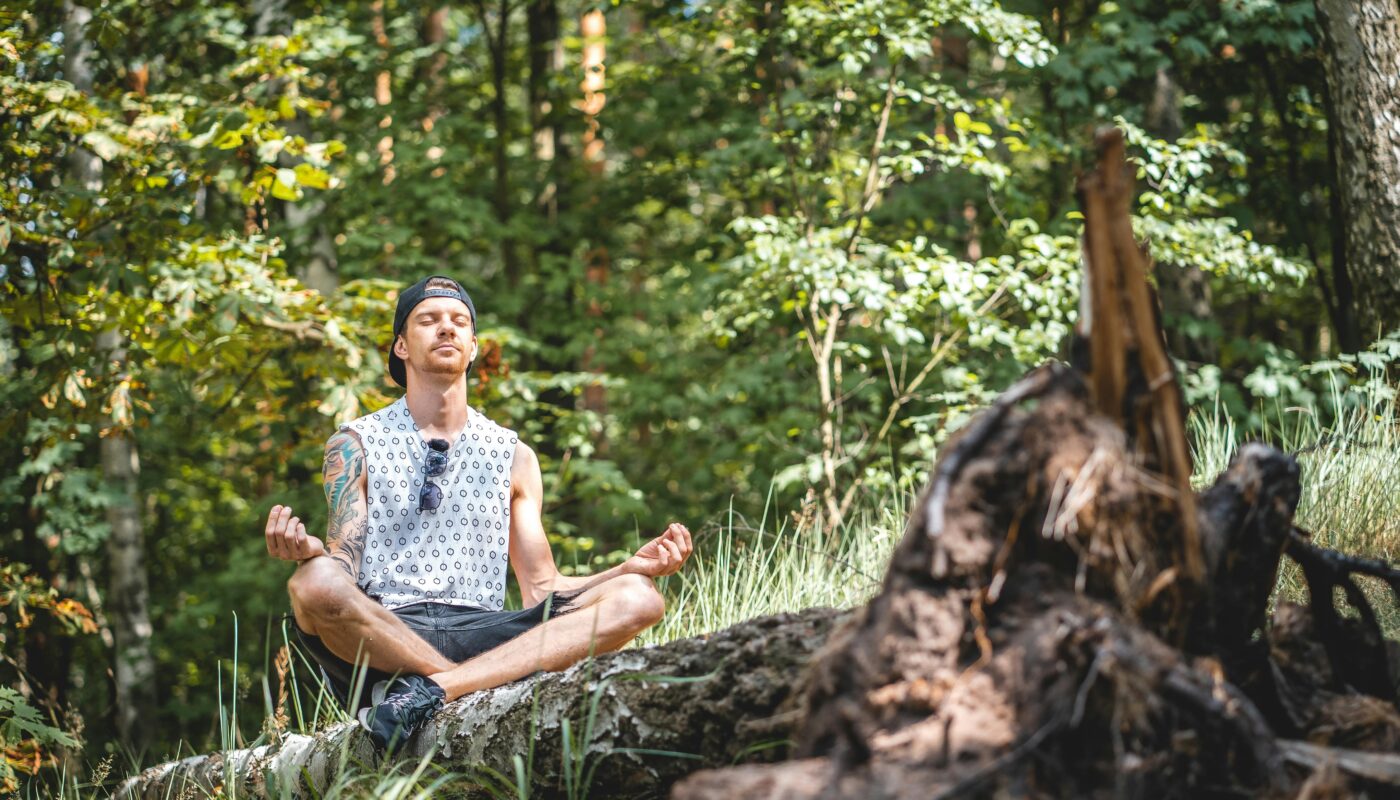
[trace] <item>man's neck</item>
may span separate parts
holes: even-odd
[[[469,412],[464,374],[456,380],[440,384],[424,381],[412,381],[406,394],[406,404],[413,419],[425,439],[439,438],[450,439],[460,433],[467,423]]]

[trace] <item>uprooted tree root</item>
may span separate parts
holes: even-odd
[[[1361,604],[1351,573],[1396,575],[1382,564],[1347,559],[1308,544],[1290,524],[1298,493],[1298,469],[1290,457],[1259,445],[1246,446],[1196,505],[1208,582],[1191,588],[1198,603],[1183,623],[1167,538],[1180,524],[1161,510],[1166,488],[1138,464],[1121,429],[1094,412],[1082,377],[1065,367],[1043,367],[1013,389],[951,445],[912,516],[880,594],[832,639],[813,664],[802,703],[796,762],[699,773],[678,787],[675,797],[948,797],[1006,792],[1034,796],[1276,796],[1400,787],[1400,758],[1351,751],[1390,752],[1400,741],[1400,718],[1386,645],[1367,610],[1360,619],[1339,615],[1331,603],[1335,584]],[[1264,614],[1281,555],[1298,558],[1314,592],[1312,607],[1282,603],[1267,626]]]
[[[992,796],[1101,797],[1320,797],[1400,795],[1400,710],[1397,706],[1397,645],[1385,640],[1355,575],[1378,577],[1400,595],[1400,573],[1383,563],[1353,558],[1315,546],[1291,522],[1299,495],[1299,468],[1291,457],[1262,445],[1245,445],[1209,490],[1191,492],[1180,397],[1150,301],[1144,256],[1131,234],[1121,136],[1101,137],[1101,164],[1080,185],[1086,216],[1086,315],[1075,343],[1079,369],[1050,364],[1032,372],[979,416],[945,449],[911,517],[879,595],[831,638],[808,672],[797,706],[796,760],[697,773],[677,786],[672,797],[874,798]],[[1307,606],[1281,602],[1269,619],[1269,599],[1285,556],[1300,564],[1311,598]],[[1338,591],[1355,613],[1338,611]]]

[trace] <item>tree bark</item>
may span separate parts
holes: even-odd
[[[1400,4],[1394,0],[1317,0],[1326,80],[1333,112],[1328,125],[1336,130],[1338,148],[1333,190],[1339,193],[1344,220],[1346,261],[1351,280],[1357,285],[1362,317],[1361,334],[1365,340],[1400,325],[1400,78]]]
[[[678,778],[702,766],[721,766],[762,757],[792,734],[792,714],[782,712],[798,675],[844,614],[830,609],[810,609],[804,612],[759,618],[711,635],[604,655],[560,673],[540,674],[499,688],[467,695],[438,713],[395,758],[410,765],[431,752],[436,766],[468,776],[492,770],[504,776],[515,776],[514,756],[530,757],[528,797],[555,797],[567,794],[562,771],[583,775],[594,769],[590,785],[579,796],[661,797]],[[199,756],[154,767],[127,781],[117,793],[120,798],[166,798],[223,785],[225,792],[247,797],[323,797],[346,763],[376,764],[379,760],[357,725],[347,722],[312,736],[289,734],[276,744],[227,753]],[[572,760],[565,755],[563,721],[570,720]],[[586,718],[595,700],[598,708],[590,726]],[[637,749],[684,755],[641,753]]]
[[[535,203],[550,228],[557,224],[559,209],[559,189],[555,163],[558,153],[558,114],[554,111],[550,80],[564,68],[564,55],[560,33],[560,19],[557,0],[530,0],[527,13],[527,28],[529,47],[529,71],[527,89],[531,116],[534,158],[543,171],[543,183]],[[552,238],[541,250],[557,250],[558,236]]]
[[[101,442],[102,477],[113,490],[106,516],[111,529],[108,542],[110,585],[107,607],[114,638],[114,679],[116,724],[121,739],[134,752],[140,752],[149,740],[149,722],[155,705],[155,670],[151,647],[152,628],[148,611],[149,596],[138,484],[139,465],[136,441],[130,431],[119,425],[106,430]],[[66,5],[64,74],[78,91],[90,93],[94,87],[90,61],[93,51],[86,37],[91,11],[70,1]],[[109,380],[124,380],[127,369],[126,343],[121,331],[114,323],[97,337],[98,348],[105,354]],[[94,153],[75,147],[70,158],[69,172],[76,184],[86,191],[99,191],[102,184],[102,162]]]
[[[141,513],[142,504],[138,486],[139,466],[137,443],[129,430],[114,425],[102,439],[101,450],[104,479],[113,489],[107,512],[110,533],[107,545],[110,580],[106,608],[113,634],[115,659],[113,676],[116,694],[116,721],[121,740],[135,752],[140,752],[150,740],[150,721],[155,705],[155,665],[151,650],[152,627],[149,615],[149,592]],[[115,327],[99,335],[98,346],[105,354],[115,380],[123,380],[128,365],[124,337]]]
[[[424,47],[436,50],[420,66],[418,74],[418,82],[423,85],[429,112],[423,124],[424,131],[431,131],[436,121],[444,112],[441,106],[442,72],[447,64],[447,55],[442,46],[446,39],[446,23],[451,7],[444,5],[428,11],[420,28],[420,40]]]
[[[1164,313],[1191,319],[1199,324],[1213,319],[1211,290],[1208,275],[1194,263],[1183,264],[1156,264],[1155,274],[1158,282]],[[1169,142],[1174,142],[1181,138],[1184,128],[1180,107],[1182,92],[1170,70],[1164,66],[1156,71],[1151,98],[1146,109],[1145,126],[1152,135]],[[1177,355],[1193,362],[1214,363],[1218,360],[1217,337],[1204,334],[1189,334],[1176,327],[1167,330],[1168,341]]]
[[[582,65],[583,69],[581,109],[585,118],[585,128],[582,138],[582,159],[590,177],[593,196],[589,203],[593,208],[597,208],[606,168],[606,158],[600,122],[596,119],[606,105],[606,19],[602,11],[595,8],[584,13],[580,21],[580,32],[583,40]],[[602,374],[605,370],[597,364],[597,344],[605,338],[602,325],[603,308],[599,298],[606,289],[611,271],[610,253],[603,238],[607,220],[599,218],[594,220],[594,242],[584,255],[585,279],[590,296],[586,312],[587,317],[599,321],[593,332],[593,341],[586,346],[581,358],[580,367],[582,371]],[[580,404],[582,409],[593,412],[602,417],[607,411],[606,387],[600,380],[584,385]],[[595,439],[595,446],[600,455],[606,454],[609,445],[601,428]]]
[[[492,198],[493,208],[502,233],[499,245],[502,264],[511,286],[517,286],[521,276],[515,238],[510,232],[513,209],[509,154],[511,139],[511,126],[507,93],[510,81],[509,68],[509,40],[510,20],[513,10],[510,0],[500,0],[496,8],[496,26],[491,25],[491,13],[488,9],[486,0],[478,0],[475,4],[488,50],[491,73],[492,94],[490,108],[495,134],[492,147],[494,180]]]
[[[382,183],[387,186],[395,180],[393,122],[390,106],[393,98],[392,80],[393,75],[389,67],[391,44],[387,34],[384,0],[375,0],[370,4],[371,20],[371,32],[378,51],[377,56],[380,66],[375,78],[374,99],[376,105],[385,111],[378,124],[383,133],[376,145],[376,150],[379,155],[379,164],[382,168]]]
[[[1339,345],[1342,352],[1355,353],[1363,347],[1354,288],[1348,264],[1347,229],[1342,197],[1344,191],[1335,178],[1340,169],[1338,152],[1340,148],[1337,126],[1329,124],[1327,134],[1327,151],[1328,173],[1334,177],[1328,188],[1328,201],[1332,286],[1337,313],[1335,323]],[[1336,118],[1329,92],[1324,89],[1324,97],[1328,120]]]

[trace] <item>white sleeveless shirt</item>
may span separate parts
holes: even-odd
[[[341,426],[359,435],[366,461],[367,538],[358,577],[359,586],[389,609],[428,601],[500,611],[504,606],[510,517],[510,476],[517,434],[486,419],[477,409],[469,409],[467,424],[448,449],[446,471],[430,480],[425,473],[425,461],[429,449],[402,397],[393,404]],[[435,511],[418,511],[418,497],[426,479],[432,481],[442,489],[443,500]]]

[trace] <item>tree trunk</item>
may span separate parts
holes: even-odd
[[[134,752],[140,752],[149,741],[149,724],[155,705],[155,669],[151,649],[152,629],[148,612],[148,587],[141,518],[141,504],[137,481],[139,466],[136,443],[129,430],[116,425],[104,432],[101,442],[103,478],[112,490],[106,517],[111,529],[108,541],[110,585],[107,608],[113,631],[115,660],[113,672],[117,728],[123,743]],[[66,4],[65,45],[65,75],[78,91],[90,93],[94,87],[89,59],[93,52],[85,34],[92,12],[70,1]],[[115,325],[99,334],[97,346],[105,354],[109,380],[125,380],[127,359],[124,336]],[[70,160],[70,173],[76,184],[91,192],[101,189],[102,163],[94,153],[75,147]]]
[[[252,21],[251,35],[256,38],[266,37],[277,32],[290,34],[293,21],[287,13],[286,0],[253,0],[250,5]]]
[[[582,157],[592,181],[594,197],[589,204],[596,209],[605,171],[604,143],[597,117],[605,107],[606,20],[601,10],[593,9],[582,15],[580,25],[581,35],[584,41],[582,57],[583,77],[581,88],[583,93],[582,108],[585,118]],[[606,244],[601,238],[606,226],[606,220],[595,218],[593,226],[595,241],[585,255],[585,278],[590,297],[586,311],[587,317],[599,320],[599,326],[594,329],[594,342],[587,345],[581,359],[581,370],[602,374],[603,370],[597,363],[597,342],[603,339],[602,317],[603,309],[598,297],[605,291],[610,275],[610,257]],[[602,416],[607,410],[606,388],[602,382],[591,382],[584,387],[581,402],[582,408]],[[601,431],[596,438],[595,445],[601,455],[607,452],[607,442]]]
[[[1328,266],[1332,278],[1323,272],[1324,263],[1314,237],[1307,209],[1301,195],[1290,197],[1286,205],[1286,219],[1294,240],[1300,242],[1317,271],[1318,286],[1328,313],[1332,335],[1317,343],[1322,356],[1332,353],[1333,341],[1340,352],[1353,353],[1362,348],[1356,322],[1355,302],[1345,264],[1345,235],[1339,197],[1333,185],[1328,190],[1332,246]],[[1299,125],[1292,120],[1293,107],[1283,83],[1278,74],[1279,64],[1262,57],[1259,70],[1269,91],[1285,142],[1287,178],[1290,185],[1303,187],[1302,166],[1302,138]],[[1336,130],[1329,125],[1327,135],[1328,173],[1335,172]],[[1323,91],[1326,116],[1331,119],[1333,115],[1324,85]]]
[[[1164,314],[1189,319],[1199,324],[1207,323],[1214,317],[1209,276],[1195,263],[1182,264],[1157,264],[1155,270]],[[1181,137],[1184,127],[1180,107],[1182,93],[1169,69],[1164,67],[1157,70],[1154,80],[1152,96],[1146,111],[1146,128],[1153,136],[1173,143]],[[1174,326],[1167,330],[1168,340],[1176,354],[1191,362],[1214,363],[1218,360],[1217,337],[1207,334],[1189,334]]]
[[[1333,113],[1329,115],[1329,127],[1336,130],[1338,149],[1332,189],[1339,194],[1345,227],[1346,264],[1352,282],[1358,287],[1362,337],[1367,340],[1400,324],[1400,78],[1400,5],[1394,0],[1317,0],[1326,78]]]
[[[1353,353],[1362,349],[1363,345],[1354,287],[1348,262],[1347,220],[1343,205],[1344,189],[1335,178],[1340,172],[1340,138],[1336,125],[1329,124],[1327,134],[1327,168],[1332,180],[1328,188],[1328,203],[1332,282],[1335,304],[1338,310],[1336,323],[1341,352]],[[1324,87],[1324,97],[1327,119],[1337,119],[1329,91]]]
[[[494,180],[492,200],[494,211],[502,230],[499,246],[502,266],[511,285],[517,286],[521,276],[515,238],[509,231],[513,213],[512,192],[509,157],[511,130],[507,92],[510,81],[509,68],[509,28],[512,9],[509,0],[500,0],[496,12],[497,24],[493,30],[485,0],[479,0],[477,7],[488,49],[491,71],[492,95],[490,106],[494,130],[493,149]]]
[[[435,50],[421,65],[418,75],[418,82],[423,85],[429,111],[423,122],[424,131],[431,131],[436,121],[444,112],[441,106],[442,71],[447,66],[447,55],[442,46],[446,38],[446,23],[451,7],[444,5],[428,11],[420,28],[420,40],[424,47]]]
[[[433,751],[435,764],[447,770],[479,776],[489,769],[505,776],[515,776],[514,756],[528,757],[529,787],[510,787],[510,796],[553,797],[569,795],[564,770],[580,778],[592,774],[589,787],[575,787],[575,796],[661,797],[676,779],[701,766],[721,766],[762,756],[791,735],[792,714],[781,713],[799,673],[843,614],[826,608],[759,618],[712,635],[605,655],[558,673],[541,674],[495,689],[471,694],[447,706],[395,758],[410,765]],[[287,735],[277,745],[191,758],[151,768],[124,783],[117,796],[126,798],[165,798],[224,785],[225,792],[247,797],[323,797],[347,761],[374,765],[378,759],[364,735],[354,723],[335,726],[315,736]],[[563,724],[568,719],[573,740],[565,751]],[[597,712],[590,725],[586,718],[595,700]]]
[[[379,122],[383,134],[375,146],[379,157],[379,164],[382,168],[382,183],[387,186],[396,178],[396,170],[394,164],[394,138],[392,132],[393,118],[388,107],[392,102],[392,73],[388,67],[390,56],[390,41],[387,35],[384,0],[375,0],[370,4],[371,18],[371,32],[378,51],[377,56],[380,66],[375,78],[374,103],[385,111]]]
[[[530,60],[527,90],[531,116],[534,158],[544,173],[543,185],[536,199],[536,205],[550,228],[557,224],[559,208],[559,190],[555,164],[558,153],[558,114],[554,111],[550,80],[564,68],[564,55],[559,27],[560,21],[557,0],[531,0],[527,14],[527,28]],[[557,249],[558,237],[553,237],[542,249]]]
[[[150,740],[152,712],[155,706],[155,665],[151,650],[152,628],[148,610],[149,594],[141,515],[142,505],[138,487],[139,463],[136,441],[129,430],[114,425],[103,437],[101,447],[104,478],[113,490],[107,511],[110,532],[107,544],[110,580],[106,609],[112,629],[115,647],[114,675],[117,725],[122,741],[135,752],[140,752]],[[127,367],[127,355],[122,334],[115,328],[99,335],[98,346],[105,354],[114,379],[123,380]]]
[[[334,240],[329,229],[323,222],[327,207],[325,200],[318,197],[305,199],[299,202],[287,202],[284,208],[288,241],[299,246],[304,256],[296,270],[297,275],[306,286],[329,298],[339,287],[338,262]]]

